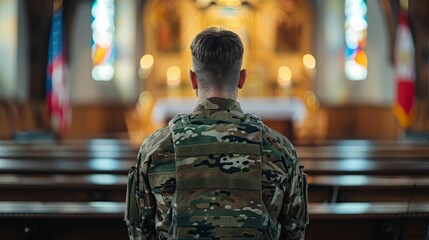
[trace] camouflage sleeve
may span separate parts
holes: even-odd
[[[288,187],[286,190],[283,202],[281,218],[279,221],[282,223],[282,239],[303,240],[305,237],[305,232],[306,226],[309,222],[307,207],[308,203],[307,198],[307,183],[306,176],[303,170],[303,167],[298,165],[298,160],[295,149],[287,139],[283,151],[286,154],[293,155],[291,156],[295,161],[288,171],[289,172]]]
[[[154,198],[150,190],[146,173],[149,162],[143,147],[142,146],[143,151],[141,150],[138,155],[137,166],[132,167],[128,175],[127,193],[126,198],[125,220],[128,230],[128,235],[130,240],[157,239],[155,229],[155,205]]]

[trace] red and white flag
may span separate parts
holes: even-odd
[[[415,61],[414,57],[415,51],[412,35],[409,26],[409,22],[407,13],[401,9],[399,15],[398,25],[396,35],[394,59],[394,64],[396,80],[396,98],[393,107],[393,112],[396,117],[403,128],[408,128],[411,126],[414,115],[415,95]]]

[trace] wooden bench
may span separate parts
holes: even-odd
[[[64,217],[71,218],[123,218],[125,202],[111,202],[107,201],[103,202],[51,202],[29,201],[16,202],[0,201],[0,218],[33,218],[37,217],[44,218],[60,218]],[[381,202],[377,203],[367,202],[355,202],[351,203],[309,203],[308,208],[311,219],[370,219],[397,218],[401,219],[414,218],[429,219],[429,202],[415,203],[409,204],[405,202]]]
[[[105,138],[93,138],[89,139],[68,139],[56,140],[48,139],[44,140],[28,141],[6,140],[0,140],[0,146],[28,147],[28,146],[32,147],[41,148],[48,147],[52,145],[59,146],[66,146],[84,149],[95,145],[98,146],[120,146],[134,148],[136,147],[129,143],[129,139]]]
[[[296,145],[296,150],[300,159],[329,159],[362,158],[383,158],[388,159],[417,158],[415,159],[423,158],[427,160],[429,156],[429,142],[407,142],[385,141],[350,140],[341,140],[339,141],[329,141],[313,145]]]
[[[319,160],[301,159],[300,164],[304,166],[304,171],[310,175],[345,175],[349,174],[358,175],[423,175],[429,175],[429,161],[425,161],[409,159],[405,159],[394,161],[381,161],[377,159],[349,159],[327,160]]]
[[[65,173],[74,174],[97,173],[123,174],[127,174],[131,166],[136,165],[136,160],[127,160],[111,158],[100,158],[78,159],[64,159],[58,158],[33,160],[29,158],[23,159],[16,159],[0,158],[0,174],[13,173],[40,173],[61,174]]]
[[[22,183],[1,184],[2,188],[17,200],[30,200],[34,199],[48,201],[72,200],[79,201],[108,200],[123,200],[125,186],[126,175],[131,166],[135,165],[137,152],[123,141],[93,140],[62,143],[58,148],[52,145],[30,145],[31,152],[18,150],[25,145],[8,145],[1,147],[0,155],[8,155],[7,149],[17,147],[12,152],[16,156],[12,158],[0,158],[0,179],[11,179],[15,178]],[[394,158],[396,161],[385,161],[390,158],[377,157],[371,158],[349,158],[347,148],[337,150],[339,155],[343,154],[344,158],[334,159],[323,159],[323,152],[330,154],[328,147],[337,148],[328,145],[315,147],[315,149],[322,149],[320,156],[313,152],[316,158],[303,158],[300,163],[305,166],[305,172],[309,174],[310,190],[310,202],[317,202],[384,201],[406,201],[411,195],[414,181],[418,180],[417,185],[413,192],[414,201],[424,201],[427,196],[426,192],[428,183],[426,178],[429,174],[429,162],[421,161],[425,158]],[[111,177],[107,179],[122,179],[120,183],[110,185],[98,186],[88,179],[102,175]],[[393,144],[380,144],[373,144],[382,149],[396,146]],[[115,151],[117,145],[124,146],[124,151]],[[356,153],[365,153],[365,148],[357,148]],[[425,144],[411,146],[419,148]],[[92,151],[90,145],[96,146]],[[0,199],[7,200],[7,196]],[[57,180],[62,178],[64,182]],[[404,144],[404,148],[409,146]]]
[[[22,173],[20,174],[0,174],[0,201],[12,200],[17,201],[77,201],[81,202],[88,201],[124,201],[127,178],[127,174],[101,174],[97,173],[79,174],[32,174]],[[411,198],[412,202],[423,202],[429,200],[429,177],[425,176],[378,176],[356,175],[320,175],[320,176],[308,176],[309,192],[309,202],[384,202],[407,201]]]
[[[9,140],[0,140],[0,149],[7,148],[16,150],[25,149],[49,149],[53,147],[61,149],[66,149],[85,150],[92,149],[98,147],[114,147],[121,150],[132,150],[139,149],[135,146],[130,144],[128,140],[116,139],[99,139],[77,140],[51,140],[48,139],[44,140],[25,141]]]
[[[367,146],[370,147],[398,147],[396,146],[404,147],[423,146],[427,146],[429,143],[424,141],[405,141],[397,140],[399,141],[385,140],[377,140],[355,139],[344,139],[342,140],[328,140],[322,141],[302,142],[298,142],[295,146],[302,147],[317,147],[321,146],[342,147]]]
[[[44,142],[37,142],[33,144],[20,144],[15,142],[15,144],[0,144],[0,157],[17,157],[21,156],[30,157],[57,156],[66,156],[74,153],[76,157],[98,154],[100,155],[113,154],[120,156],[135,157],[139,149],[134,146],[121,140],[95,139],[96,140],[78,141],[71,140],[58,143],[50,141]],[[410,159],[419,159],[428,160],[429,156],[429,144],[420,143],[410,144],[404,144],[396,143],[386,144],[375,142],[371,142],[371,144],[344,145],[340,144],[336,145],[300,146],[296,146],[299,159],[326,159],[330,160],[337,159],[362,158],[373,158],[391,160],[401,159],[405,158]]]
[[[36,236],[42,239],[127,239],[127,234],[125,224],[123,220],[124,208],[123,202],[0,202],[0,235],[4,237],[15,238],[19,235]],[[397,239],[401,231],[406,238],[424,239],[429,223],[429,203],[414,203],[410,205],[406,203],[372,203],[361,202],[357,203],[309,203],[310,224],[307,228],[306,235],[306,240],[317,239],[370,239]]]
[[[32,149],[33,148],[23,149],[15,149],[8,147],[0,147],[0,157],[15,158],[20,158],[27,157],[36,159],[43,158],[67,157],[80,158],[84,158],[89,156],[94,157],[107,157],[112,156],[124,158],[136,158],[139,149],[120,150],[113,147],[95,147],[92,149],[77,149],[65,147],[57,147],[51,146],[50,148]],[[353,159],[361,158],[393,161],[405,159],[428,161],[429,159],[429,152],[420,152],[416,151],[406,152],[397,151],[381,152],[349,151],[350,152],[334,151],[305,151],[299,150],[298,157],[301,160],[330,160]]]
[[[127,179],[127,175],[101,174],[0,174],[0,201],[66,201],[77,202],[100,201],[125,201]]]
[[[408,201],[417,202],[426,202],[429,198],[429,176],[378,176],[356,175],[338,175],[334,176],[328,175],[322,175],[318,176],[308,176],[309,194],[309,201],[312,202],[404,202]]]
[[[353,203],[335,203],[309,204],[310,220],[310,224],[307,228],[306,235],[306,240],[317,239],[337,239],[358,240],[362,239],[369,240],[390,239],[388,240],[405,239],[425,239],[428,233],[429,220],[428,216],[428,203],[415,203],[409,204],[405,202],[372,203],[364,202],[357,202]]]
[[[19,159],[32,159],[37,162],[39,159],[60,158],[77,159],[100,158],[109,158],[132,159],[136,159],[138,154],[138,150],[126,152],[103,150],[86,151],[64,150],[57,150],[54,149],[50,150],[30,150],[14,151],[14,152],[6,150],[0,152],[0,158]]]
[[[131,166],[135,165],[136,159],[98,158],[89,158],[77,159],[71,158],[43,158],[36,160],[28,158],[10,159],[12,158],[0,158],[0,173],[105,173],[126,174],[129,170]],[[340,160],[303,160],[299,163],[305,167],[305,172],[310,175],[345,175],[347,174],[360,175],[429,175],[429,162],[417,160],[412,160],[404,159],[400,161],[381,161],[374,159],[342,159]]]
[[[36,159],[46,157],[44,158],[53,157],[69,157],[71,156],[75,158],[96,157],[107,157],[114,156],[124,158],[136,158],[138,151],[138,149],[128,144],[122,143],[116,143],[116,141],[110,142],[106,140],[94,140],[90,141],[77,141],[75,144],[71,143],[65,143],[57,144],[54,142],[49,142],[47,143],[41,142],[37,144],[18,144],[0,145],[0,157],[16,158],[29,157]]]
[[[1,239],[57,239],[80,240],[107,239],[127,239],[127,231],[123,220],[124,212],[124,202],[0,202],[0,233]]]
[[[329,150],[321,151],[309,151],[297,150],[298,159],[303,160],[334,160],[349,159],[366,158],[391,161],[394,160],[410,159],[428,161],[429,159],[429,152],[409,151],[411,152],[403,151],[398,151],[376,152],[354,151],[327,151]]]

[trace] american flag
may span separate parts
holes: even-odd
[[[71,112],[70,114],[69,96],[66,78],[66,64],[63,46],[63,7],[62,0],[53,0],[53,13],[49,43],[48,62],[46,89],[47,97],[46,95],[47,106],[50,114],[52,127],[56,134],[60,137],[64,137],[67,133],[69,127]]]

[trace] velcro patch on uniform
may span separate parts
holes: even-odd
[[[229,154],[234,154],[255,155],[259,155],[261,151],[259,144],[252,144],[231,142],[215,142],[217,143],[201,144],[178,146],[176,149],[176,157],[187,156],[198,156],[203,155],[220,153]]]
[[[260,179],[251,179],[217,178],[193,178],[191,179],[181,179],[177,181],[177,189],[212,188],[228,189],[255,190],[261,189],[261,183]]]

